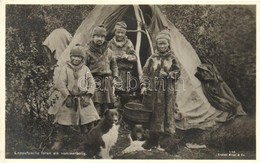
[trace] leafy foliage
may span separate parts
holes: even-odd
[[[7,130],[6,134],[10,135],[7,139],[15,138],[13,140],[18,141],[13,144],[15,149],[19,149],[20,145],[25,147],[26,150],[26,145],[21,145],[23,139],[28,139],[35,130],[40,130],[46,133],[48,132],[50,126],[49,117],[45,108],[47,108],[47,100],[52,88],[51,80],[49,80],[50,72],[47,68],[43,66],[39,57],[40,55],[36,45],[33,43],[27,45],[31,45],[28,48],[19,38],[16,32],[13,32],[13,29],[8,29],[6,47],[7,48],[6,55],[6,85],[7,91],[6,112]],[[16,41],[16,47],[11,45]],[[6,142],[13,142],[11,140]],[[9,38],[13,38],[10,41]]]
[[[7,144],[6,146],[7,156],[12,155],[12,151],[33,151],[37,150],[41,143],[47,136],[49,134],[52,127],[50,117],[47,112],[49,107],[48,98],[53,91],[52,82],[52,71],[47,67],[45,67],[45,57],[41,50],[41,44],[43,41],[52,30],[61,26],[68,27],[69,32],[74,32],[87,13],[94,7],[90,6],[34,6],[8,5],[6,9],[7,13],[6,18],[6,97],[6,133],[8,136],[6,140]],[[31,141],[27,141],[29,137]],[[70,12],[75,13],[75,16]]]
[[[256,7],[254,6],[232,5],[176,5],[172,6],[161,6],[162,11],[175,25],[191,44],[197,53],[201,58],[205,57],[211,60],[216,66],[226,82],[231,88],[235,95],[242,104],[245,110],[249,113],[255,113],[255,109],[256,71],[256,16],[255,14],[251,9]]]

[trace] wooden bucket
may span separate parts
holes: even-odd
[[[124,105],[124,109],[125,108],[123,113],[123,117],[128,120],[136,124],[148,123],[150,120],[152,113],[152,112],[153,111],[144,109],[144,105],[143,105],[139,103],[132,102],[128,102],[128,103]]]

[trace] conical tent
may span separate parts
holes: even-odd
[[[178,108],[184,117],[180,120],[176,121],[176,127],[184,130],[192,128],[204,128],[214,126],[216,115],[218,115],[220,111],[211,106],[204,94],[202,88],[201,83],[194,75],[197,70],[197,67],[202,63],[195,51],[190,44],[172,23],[161,13],[160,9],[156,6],[140,5],[141,6],[125,5],[97,5],[80,25],[66,50],[62,54],[58,61],[58,67],[56,70],[56,74],[69,58],[69,53],[71,48],[76,44],[86,45],[92,39],[92,31],[94,27],[100,24],[104,24],[108,31],[107,41],[111,39],[113,35],[113,29],[116,22],[124,20],[128,26],[128,31],[127,35],[129,39],[131,39],[136,48],[139,47],[138,53],[140,60],[140,65],[143,66],[147,58],[151,55],[152,47],[151,42],[153,42],[156,35],[162,30],[166,28],[170,29],[171,39],[171,47],[175,54],[181,68],[181,77],[177,84],[177,100]]]

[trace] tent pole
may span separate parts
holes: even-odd
[[[142,30],[126,30],[126,32],[137,32],[135,33],[140,32],[141,32],[145,34],[146,34],[146,32]]]
[[[154,51],[152,41],[149,33],[146,27],[146,25],[142,10],[138,7],[140,12],[141,18],[144,25],[144,28],[149,42],[151,51],[151,55]]]
[[[140,54],[141,38],[141,32],[137,32],[136,43],[136,49],[135,47],[137,59],[137,68],[139,79],[140,81],[142,74],[142,67],[140,59]],[[139,6],[137,5],[132,6],[134,7],[134,10],[137,21],[137,31],[141,31],[141,18],[138,11]]]

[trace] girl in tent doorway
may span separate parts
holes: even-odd
[[[86,53],[85,62],[86,64],[89,68],[95,80],[97,87],[94,94],[93,99],[95,106],[99,113],[99,115],[103,115],[103,112],[107,109],[115,108],[114,107],[115,99],[113,86],[118,78],[118,69],[116,61],[112,54],[112,50],[108,48],[108,43],[105,39],[107,32],[106,28],[102,25],[101,25],[94,28],[92,34],[92,38],[87,47],[86,48]]]
[[[170,47],[171,41],[170,33],[166,30],[162,30],[156,37],[156,45],[154,53],[149,57],[143,69],[143,75],[141,79],[141,92],[144,96],[143,102],[146,109],[150,109],[153,111],[152,116],[150,122],[150,138],[146,144],[150,147],[158,147],[158,143],[160,136],[171,135],[175,134],[174,110],[176,106],[176,97],[175,83],[180,75],[180,71],[179,66],[176,61],[174,54]]]
[[[133,75],[133,71],[134,65],[136,61],[136,57],[134,48],[133,44],[130,39],[127,38],[126,34],[127,26],[125,22],[123,21],[119,21],[121,22],[117,22],[114,28],[114,31],[115,35],[110,41],[108,47],[113,51],[113,55],[116,59],[118,67],[119,73],[119,79],[118,83],[115,88],[116,88],[116,94],[120,96],[120,101],[122,106],[129,101],[130,84],[129,81],[130,76]]]

